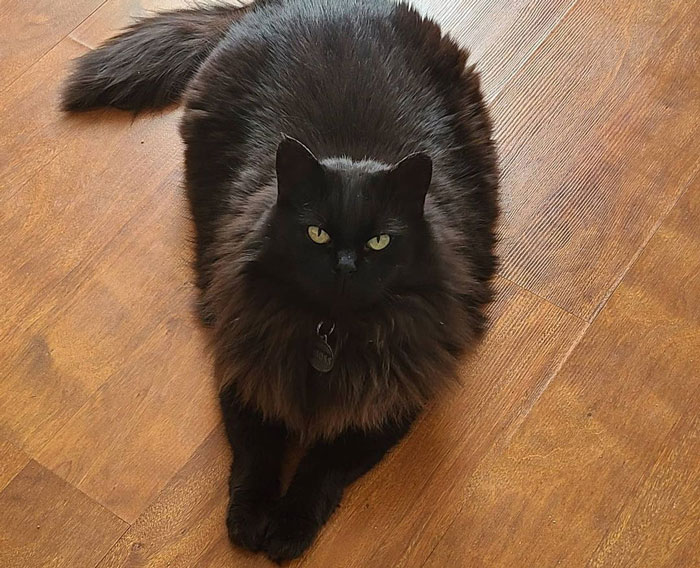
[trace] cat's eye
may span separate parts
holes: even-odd
[[[367,241],[367,247],[375,251],[379,251],[385,249],[389,244],[391,239],[388,234],[381,234],[374,237]]]
[[[307,229],[307,233],[309,237],[314,243],[319,244],[327,244],[331,239],[330,235],[323,229],[317,226],[310,225]]]

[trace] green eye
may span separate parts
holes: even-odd
[[[319,244],[327,244],[331,239],[330,235],[326,231],[321,228],[317,226],[312,226],[307,227],[307,233],[309,237],[314,243]]]
[[[374,237],[367,241],[367,247],[375,251],[379,251],[385,249],[389,244],[391,239],[388,234],[381,234]]]

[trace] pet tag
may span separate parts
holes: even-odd
[[[333,325],[328,333],[322,333],[323,322],[318,324],[316,332],[317,336],[312,346],[309,361],[312,367],[317,371],[321,373],[327,373],[333,368],[334,362],[334,352],[328,342],[328,337],[334,330],[335,326]]]

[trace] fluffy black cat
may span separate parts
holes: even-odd
[[[490,123],[473,66],[467,66],[467,53],[408,5],[384,0],[261,0],[248,7],[219,6],[166,13],[142,21],[79,60],[64,92],[63,109],[73,111],[108,105],[138,111],[185,99],[181,132],[186,144],[186,186],[196,231],[196,267],[203,319],[211,325],[222,411],[234,454],[227,525],[232,542],[280,561],[301,555],[340,502],[345,487],[370,469],[403,437],[425,402],[453,380],[460,355],[474,343],[484,323],[483,307],[491,298],[490,280],[495,270],[494,227],[497,216],[497,170]],[[280,494],[280,470],[286,446],[293,437],[308,448],[284,496]]]

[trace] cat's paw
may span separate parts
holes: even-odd
[[[264,547],[265,551],[272,561],[279,563],[296,558],[302,554],[313,542],[319,530],[318,524],[309,515],[291,508],[280,507],[276,510],[271,519]]]
[[[229,537],[232,543],[236,545],[254,552],[260,551],[263,546],[269,526],[271,504],[258,500],[252,501],[233,498],[230,502],[226,521]]]

